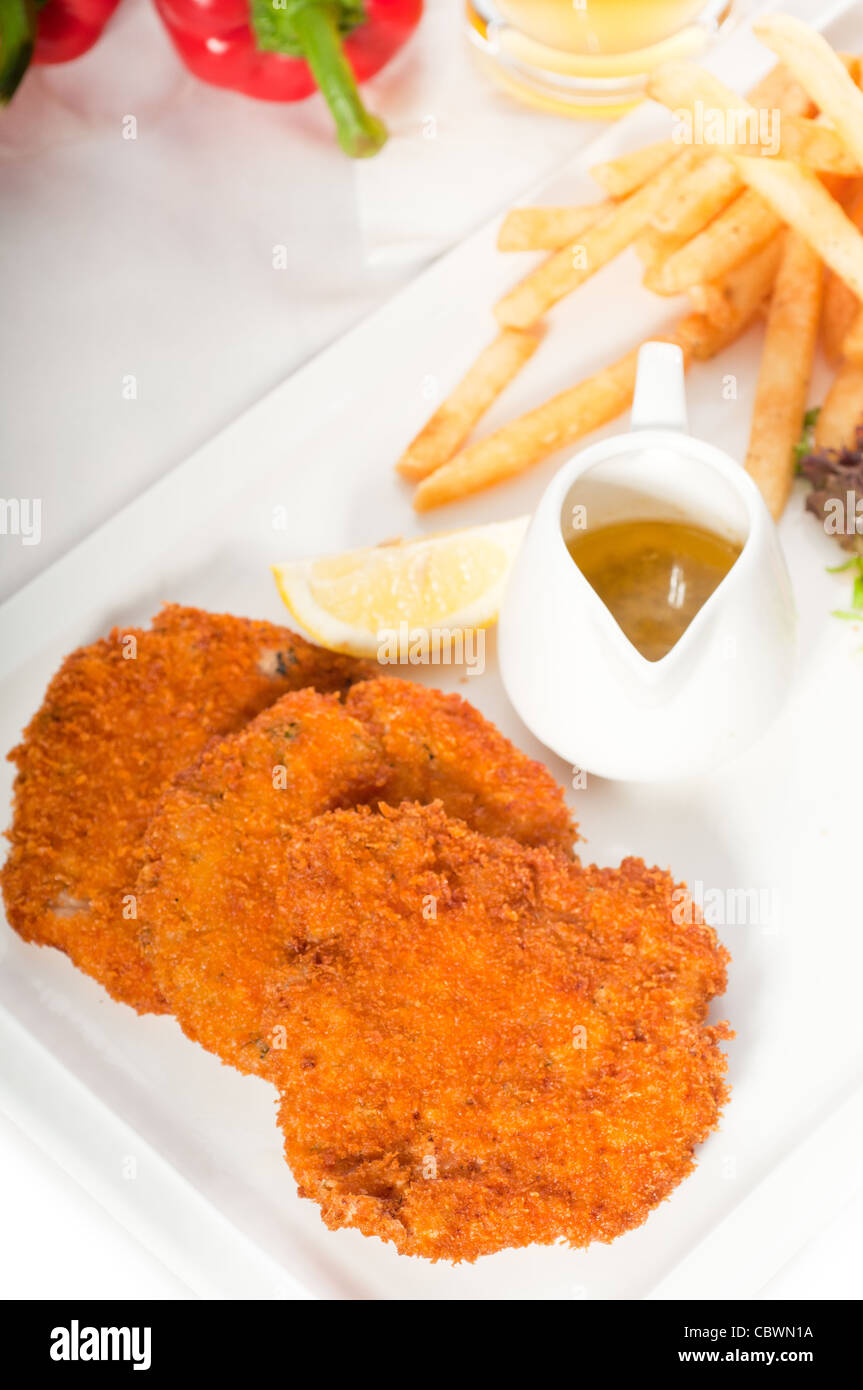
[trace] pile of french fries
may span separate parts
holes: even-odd
[[[643,260],[645,286],[660,296],[688,295],[692,310],[659,336],[682,347],[685,363],[712,358],[764,313],[767,322],[746,464],[775,518],[781,515],[791,490],[818,337],[837,374],[818,418],[815,446],[833,448],[851,444],[863,414],[863,97],[859,59],[835,53],[822,36],[790,16],[779,14],[756,21],[754,31],[780,61],[745,100],[695,64],[677,64],[658,69],[649,82],[648,94],[675,114],[673,136],[591,169],[605,197],[582,207],[520,207],[507,214],[498,237],[501,252],[549,251],[548,257],[495,304],[498,334],[410,444],[395,467],[416,484],[414,504],[420,512],[454,501],[514,476],[625,412],[632,402],[638,348],[482,439],[467,442],[486,411],[533,354],[542,339],[544,315],[630,246]],[[712,115],[711,133],[699,142],[680,138],[688,112],[690,133]]]

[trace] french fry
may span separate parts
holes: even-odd
[[[753,107],[771,109],[778,108],[783,116],[806,116],[812,113],[813,103],[808,93],[792,76],[788,69],[781,63],[777,63],[747,94],[747,99]]]
[[[730,158],[714,150],[707,150],[703,147],[695,147],[704,157],[677,182],[668,203],[653,214],[652,222],[660,230],[688,237],[696,235],[745,188],[744,180]],[[765,106],[779,111],[783,117],[798,117],[813,109],[808,95],[791,77],[781,64],[777,64],[750,92],[749,98],[755,107]]]
[[[646,224],[654,208],[674,180],[674,165],[668,164],[645,184],[618,204],[585,231],[577,243],[569,245],[555,253],[498,301],[494,311],[498,321],[504,327],[528,328],[560,300],[577,288],[630,244]]]
[[[663,140],[628,153],[616,159],[593,166],[589,173],[612,198],[624,198],[640,187],[674,157],[679,150],[670,140]]]
[[[782,62],[777,62],[767,73],[747,94],[747,100],[754,107],[769,109],[779,108],[784,116],[810,116],[816,108],[810,95]],[[859,82],[860,72],[860,60],[856,55],[840,52],[837,55],[855,82]]]
[[[710,284],[711,295],[707,297],[708,306],[714,308],[714,314],[689,316],[697,321],[701,317],[706,318],[710,334],[716,333],[716,351],[736,337],[768,304],[783,248],[784,232],[727,274]],[[693,343],[691,350],[696,357],[713,355],[713,337],[706,337],[706,351],[702,352],[699,344]],[[715,311],[721,304],[721,312]]]
[[[831,269],[825,275],[820,331],[821,343],[826,357],[833,366],[842,360],[845,341],[857,315],[860,303],[853,291]],[[850,199],[845,207],[858,229],[863,228],[863,197],[858,189],[856,197]]]
[[[715,149],[699,147],[703,157],[690,172],[677,181],[674,192],[665,207],[657,210],[652,219],[654,225],[661,230],[689,237],[694,236],[730,204],[735,196],[744,190],[746,184],[733,162]],[[777,64],[750,92],[748,99],[754,108],[765,108],[778,111],[783,121],[804,117],[814,109],[810,97],[781,64]]]
[[[679,249],[686,239],[675,235],[663,233],[650,224],[641,232],[634,243],[634,247],[646,270],[655,271],[668,257]]]
[[[863,75],[863,67],[860,56],[838,51],[837,55],[845,67],[855,85],[860,86]]]
[[[670,196],[653,214],[651,220],[653,227],[663,233],[689,239],[705,227],[717,214],[721,212],[742,189],[742,181],[735,167],[722,155],[712,155],[700,160],[687,177],[681,180]]]
[[[863,367],[863,307],[856,303],[853,318],[842,343],[842,354],[844,358]]]
[[[636,227],[645,221],[644,205],[651,204],[650,218],[661,232],[683,239],[691,236],[731,202],[735,189],[743,189],[743,179],[732,163],[719,155],[705,159],[703,150],[689,147],[674,152],[674,142],[661,142],[596,168],[609,191],[627,194],[621,203],[609,206],[595,221],[587,222],[591,212],[571,210],[576,225],[585,219],[583,240],[576,246],[561,245],[561,249],[499,302],[496,312],[501,324],[525,328],[617,254],[637,235]],[[770,100],[791,117],[811,109],[811,100],[779,64],[753,91],[753,98]],[[737,251],[713,266],[713,275],[720,275],[754,252],[778,226],[778,219],[752,239],[745,238]],[[568,212],[549,208],[549,226],[531,246],[549,243],[560,235]],[[526,247],[528,234],[517,217],[528,210],[517,210],[514,222],[505,222],[502,236]],[[666,260],[673,250],[670,242],[663,247]],[[648,237],[648,247],[657,243]]]
[[[730,326],[734,317],[733,307],[729,304],[724,279],[691,287],[687,292],[694,310],[703,315],[718,328],[726,328]],[[769,244],[777,254],[777,263],[781,240],[777,240]],[[762,313],[766,315],[768,300],[762,306]],[[757,252],[756,257],[763,252]],[[739,272],[742,266],[736,268]]]
[[[748,184],[760,193],[778,215],[801,235],[819,255],[848,285],[858,297],[863,297],[863,238],[837,201],[833,199],[816,176],[780,161],[767,161],[738,157]]]
[[[681,154],[681,147],[671,139],[653,144],[592,168],[590,172],[611,197],[621,198],[638,188],[677,154]],[[778,108],[784,117],[800,117],[808,115],[812,110],[812,102],[808,94],[781,63],[777,63],[751,91],[748,98],[754,107]],[[738,175],[726,201],[743,188],[743,181]],[[678,230],[673,223],[657,224],[660,230],[671,231]],[[723,177],[727,182],[731,176],[731,166],[727,166]],[[693,173],[692,177],[701,181],[699,175]],[[853,61],[846,54],[845,63]],[[719,211],[722,204],[715,206],[715,211]],[[704,222],[711,214],[705,213]]]
[[[717,280],[691,287],[688,293],[694,308],[719,329],[732,329],[741,312],[741,301],[745,307],[753,294],[762,293],[762,308],[766,308],[773,277],[778,266],[783,244],[783,233],[734,269],[731,273]],[[770,282],[764,287],[765,275]]]
[[[481,490],[522,472],[543,458],[613,419],[626,409],[633,397],[637,359],[637,348],[617,362],[461,452],[418,486],[414,495],[414,508],[425,511]]]
[[[840,449],[855,445],[857,427],[863,423],[863,367],[849,361],[842,364],[822,405],[815,428],[815,447],[822,449]]]
[[[831,120],[843,142],[859,166],[863,165],[863,94],[841,59],[821,34],[789,15],[775,14],[754,22],[753,28],[757,36],[772,49],[810,95],[822,113]]]
[[[746,190],[700,232],[658,266],[646,274],[644,281],[646,287],[659,294],[674,295],[709,280],[719,278],[747,259],[779,232],[782,223],[760,196],[751,190]]]
[[[703,315],[716,324],[721,324],[725,319],[727,312],[725,301],[720,289],[712,281],[691,286],[687,291],[693,310]]]
[[[795,231],[788,232],[771,299],[764,345],[756,392],[745,468],[758,486],[774,518],[781,516],[793,484],[795,445],[799,437],[805,410],[819,321],[822,269],[817,252]]]
[[[414,508],[423,511],[451,502],[518,475],[545,458],[620,415],[632,402],[638,353],[637,348],[614,363],[467,448],[419,484],[414,495]],[[730,276],[729,299],[734,309],[733,321],[722,330],[695,313],[680,321],[670,335],[655,335],[661,339],[677,343],[683,349],[685,362],[710,358],[732,341],[755,316],[769,291],[776,265],[778,249],[770,246]]]
[[[538,250],[556,250],[575,239],[602,216],[609,212],[613,204],[604,201],[583,206],[545,207],[524,207],[514,209],[507,214],[500,228],[497,245],[500,251],[508,252]]]
[[[757,135],[757,126],[753,125],[752,133],[757,137],[751,140],[749,131],[744,128],[732,139],[711,141],[711,148],[724,154],[747,154],[763,158],[780,158],[796,162],[814,170],[850,176],[860,173],[860,163],[848,149],[836,130],[818,121],[800,117],[782,116],[781,133],[778,148],[760,144]]]
[[[858,295],[863,298],[863,238],[838,203],[830,195],[816,176],[785,161],[733,154],[732,158],[747,185],[769,204],[775,215],[793,227]],[[710,74],[689,64],[676,64],[662,67],[649,79],[648,88],[650,94],[674,111],[682,107],[693,109],[697,102],[729,111],[745,109],[746,103]],[[840,61],[839,66],[847,78],[846,70]]]
[[[397,462],[396,469],[406,478],[417,481],[426,477],[456,453],[481,417],[536,350],[540,340],[539,334],[507,329],[501,331],[491,344],[485,348],[456,387],[440,405]]]
[[[826,358],[833,365],[839,364],[844,354],[845,343],[859,310],[859,302],[855,294],[840,278],[830,271],[826,278],[822,306],[821,339]]]

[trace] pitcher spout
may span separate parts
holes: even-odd
[[[639,351],[635,387],[631,417],[632,430],[651,429],[674,430],[684,434],[689,433],[685,392],[684,357],[681,348],[675,344],[657,341],[643,343]]]

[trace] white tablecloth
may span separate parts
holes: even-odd
[[[4,421],[2,495],[42,499],[43,537],[38,547],[5,537],[0,548],[0,599],[6,597],[404,283],[421,266],[483,220],[591,135],[593,129],[513,106],[477,73],[462,34],[459,0],[432,0],[413,43],[366,88],[370,105],[385,113],[393,137],[380,156],[352,163],[337,149],[321,98],[290,107],[256,102],[200,84],[183,70],[149,0],[125,0],[99,45],[76,64],[32,70],[0,124],[3,249],[0,289],[4,323],[16,329],[3,335]],[[124,139],[124,117],[135,116],[137,139]],[[274,269],[274,247],[286,247],[285,269]],[[123,387],[134,376],[135,399]]]

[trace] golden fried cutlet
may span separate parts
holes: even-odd
[[[11,852],[2,871],[2,888],[10,923],[23,938],[65,951],[77,966],[101,982],[114,997],[145,1013],[166,1008],[139,945],[134,894],[143,832],[157,801],[176,774],[194,760],[213,737],[237,729],[284,693],[310,686],[326,691],[343,691],[353,680],[373,674],[375,667],[315,647],[286,628],[169,604],[146,630],[116,628],[108,638],[72,652],[50,683],[42,706],[24,732],[21,744],[9,755],[18,768]]]
[[[256,1028],[245,1034],[223,1029],[220,1020],[249,1010],[243,977],[224,970],[234,950],[233,933],[245,930],[242,904],[255,899],[259,884],[281,877],[288,836],[302,822],[333,808],[384,800],[397,780],[399,794],[440,801],[472,824],[535,834],[543,827],[555,846],[571,845],[574,834],[561,792],[544,768],[525,757],[475,710],[435,690],[423,690],[417,703],[407,682],[390,679],[364,682],[358,700],[344,704],[308,691],[287,695],[238,732],[213,745],[163,799],[147,833],[148,864],[139,883],[140,926],[159,984],[187,1034],[241,1070],[266,1072],[265,1047]],[[392,744],[381,724],[383,708],[412,722],[424,718],[425,736],[418,748],[405,734],[400,741],[403,761],[395,773]]]
[[[554,852],[478,834],[434,805],[325,813],[284,836],[273,816],[236,818],[215,843],[200,837],[201,819],[180,822],[163,844],[149,911],[157,957],[180,1021],[223,1058],[255,1050],[260,1071],[279,1086],[286,1155],[302,1194],[319,1202],[328,1227],[351,1226],[393,1242],[402,1253],[457,1261],[528,1243],[606,1241],[639,1224],[692,1168],[694,1147],[715,1127],[726,1093],[721,1041],[728,1029],[703,1025],[708,1003],[725,985],[726,954],[709,927],[672,921],[672,880],[629,859],[617,871],[583,867]],[[209,852],[232,848],[230,885],[209,896],[209,911],[192,917],[181,897],[197,869],[183,845]]]
[[[381,736],[389,771],[381,799],[393,805],[407,799],[426,803],[440,798],[449,812],[483,833],[508,835],[523,843],[554,847],[571,854],[575,831],[560,788],[543,765],[519,753],[516,757],[511,743],[466,700],[402,680],[383,678],[358,684],[348,695],[345,707],[357,717],[372,724]]]

